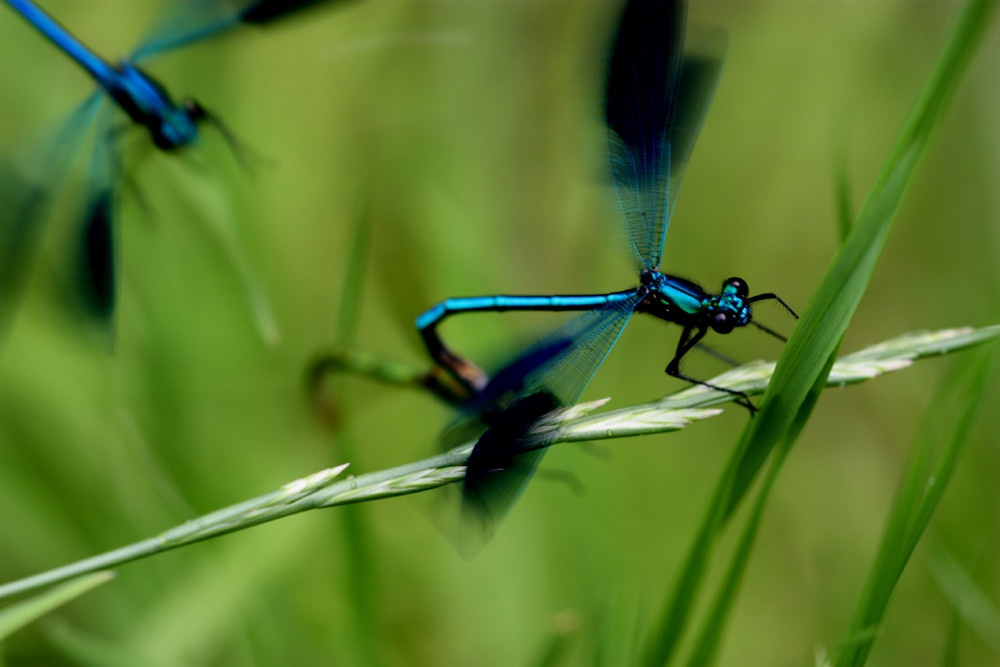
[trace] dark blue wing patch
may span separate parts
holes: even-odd
[[[618,135],[635,158],[637,171],[646,172],[660,169],[665,141],[669,139],[668,132],[671,122],[675,85],[679,75],[684,33],[685,3],[679,0],[644,0],[627,2],[616,36],[607,78],[605,101],[605,118],[608,127]]]
[[[252,24],[263,24],[283,17],[292,13],[330,0],[259,0],[240,12],[240,22]]]
[[[530,431],[539,419],[559,406],[558,398],[547,392],[537,392],[517,399],[491,419],[491,424],[477,442],[468,460],[462,495],[464,512],[473,514],[485,532],[490,533],[515,500],[534,471],[544,442],[537,436],[531,436]]]
[[[106,324],[112,319],[115,303],[115,262],[114,239],[114,197],[111,189],[105,189],[89,202],[82,228],[82,237],[80,241],[80,253],[78,284],[84,307],[88,315]]]
[[[666,234],[686,165],[718,79],[725,50],[724,33],[712,30],[708,40],[690,39],[685,47],[685,3],[674,0],[633,0],[627,3],[615,40],[608,70],[604,114],[608,130],[609,166],[637,268],[659,268]]]

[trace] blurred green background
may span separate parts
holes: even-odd
[[[419,364],[423,361],[412,318],[444,297],[500,293],[586,293],[625,289],[634,283],[605,187],[599,112],[603,59],[619,2],[590,0],[357,0],[261,31],[246,30],[160,58],[148,68],[178,96],[190,94],[219,114],[253,154],[244,169],[216,131],[183,157],[150,155],[143,136],[131,136],[121,238],[122,278],[114,353],[93,345],[48,308],[43,263],[0,359],[0,580],[8,581],[150,536],[178,523],[349,458],[355,475],[430,455],[450,412],[428,396],[347,377],[328,387],[342,417],[336,428],[317,418],[302,389],[305,364],[333,342],[344,289],[361,289],[358,347]],[[553,448],[543,467],[572,472],[586,489],[582,496],[541,477],[530,486],[491,544],[470,561],[459,557],[445,524],[452,498],[439,492],[298,516],[122,567],[116,580],[12,637],[0,650],[7,665],[536,665],[557,634],[570,632],[569,665],[585,661],[601,631],[627,642],[668,591],[747,412],[729,407],[726,415],[677,434]],[[858,208],[941,49],[956,2],[719,1],[693,2],[689,22],[723,26],[731,39],[726,69],[690,164],[667,243],[663,268],[712,288],[734,274],[802,309],[836,248],[835,173],[845,168]],[[720,658],[720,665],[812,665],[814,652],[843,640],[907,453],[937,385],[958,360],[945,357],[855,388],[827,391],[776,489]],[[907,331],[1000,322],[1000,32],[993,26],[916,177],[869,290],[844,343],[847,352]],[[963,565],[993,605],[1000,603],[1000,413],[988,410],[898,591],[869,664],[937,664],[955,608],[932,572],[943,551]],[[6,8],[0,14],[0,142],[7,146],[45,135],[92,87],[81,72]],[[676,346],[677,328],[637,316],[584,395],[621,407],[684,387],[661,372]],[[110,57],[128,52],[157,13],[156,2],[53,0],[43,5],[89,44]],[[562,320],[559,316],[479,315],[447,322],[445,335],[475,359],[500,359]],[[746,330],[713,344],[739,360],[778,356],[779,342]],[[964,666],[998,664],[998,647],[964,627],[959,642]],[[370,233],[364,284],[343,284],[359,218]],[[764,306],[756,317],[785,333],[794,324],[777,308]],[[705,354],[688,361],[687,371],[704,378],[721,368]],[[46,236],[54,248],[64,226],[55,219]]]

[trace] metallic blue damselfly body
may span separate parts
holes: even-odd
[[[709,35],[700,49],[683,50],[686,3],[679,0],[627,0],[614,42],[606,81],[604,115],[608,136],[610,172],[638,274],[640,285],[623,291],[590,295],[538,296],[496,296],[448,299],[420,315],[415,323],[432,358],[473,394],[489,384],[489,377],[474,364],[449,349],[440,338],[436,327],[453,314],[488,311],[586,311],[553,333],[553,340],[572,340],[572,345],[532,371],[511,406],[509,424],[502,413],[492,418],[492,437],[483,436],[470,458],[465,497],[496,520],[506,511],[533,471],[545,448],[537,443],[525,448],[521,443],[544,407],[573,404],[615,343],[633,313],[642,312],[683,327],[675,352],[665,369],[668,375],[734,395],[739,403],[753,412],[755,408],[744,393],[691,378],[680,370],[681,359],[711,330],[723,335],[751,323],[781,339],[780,335],[752,321],[752,303],[773,299],[794,314],[774,293],[750,296],[746,282],[736,277],[725,280],[719,293],[713,295],[692,282],[660,271],[663,243],[685,167],[720,72],[726,43],[720,34]],[[495,473],[492,485],[505,490],[483,494],[481,485]]]
[[[221,121],[192,98],[175,101],[161,84],[139,66],[149,58],[210,37],[240,25],[266,24],[325,0],[188,0],[176,3],[169,20],[126,58],[113,63],[98,56],[31,0],[3,0],[7,5],[87,72],[99,89],[85,100],[67,120],[51,145],[40,151],[42,155],[36,174],[19,173],[9,165],[0,165],[0,224],[0,276],[4,283],[0,291],[0,325],[5,324],[25,274],[52,197],[72,165],[72,157],[91,127],[96,126],[98,133],[90,163],[86,200],[79,222],[80,248],[74,282],[86,309],[100,320],[109,320],[114,308],[115,275],[114,258],[115,209],[121,185],[120,131],[113,125],[109,111],[116,106],[136,125],[146,128],[156,148],[170,153],[198,142],[200,123],[211,122],[235,147],[235,141]]]

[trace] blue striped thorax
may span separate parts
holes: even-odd
[[[637,309],[671,322],[702,327],[710,327],[718,333],[729,333],[733,328],[749,324],[751,317],[747,284],[740,278],[730,278],[724,282],[720,295],[711,295],[698,285],[690,281],[663,273],[655,269],[644,269],[639,276],[646,293]]]
[[[155,145],[162,150],[170,151],[193,144],[198,138],[199,133],[197,124],[206,118],[207,112],[196,102],[187,98],[178,104],[173,101],[163,86],[139,68],[124,60],[116,67],[119,77],[102,82],[112,97],[135,122],[148,128]]]

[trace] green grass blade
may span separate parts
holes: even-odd
[[[950,620],[941,662],[942,667],[959,667],[961,663],[959,655],[959,649],[960,645],[959,641],[961,624],[959,612],[956,609]]]
[[[349,257],[337,320],[334,344],[338,347],[347,347],[353,345],[359,321],[362,300],[361,295],[363,290],[371,240],[371,218],[370,203],[366,202],[357,217]]]
[[[158,536],[19,580],[0,585],[0,600],[65,581],[81,575],[117,566],[217,536],[241,530],[304,511],[426,491],[461,480],[472,443],[468,443],[449,452],[389,469],[363,474],[348,480],[338,480],[348,464],[321,471],[289,483],[275,491],[207,514],[163,532]],[[545,420],[544,428],[556,429],[549,444],[670,432],[684,428],[694,422],[720,414],[720,410],[709,407],[719,402],[719,392],[690,388],[653,402],[593,415],[587,414],[608,401],[597,401],[568,408]],[[907,334],[846,356],[835,364],[827,380],[828,384],[842,385],[865,381],[909,366],[914,359],[948,353],[998,338],[1000,326],[977,329],[968,328]],[[750,364],[755,375],[764,367],[763,376],[751,380],[761,386],[766,385],[769,364]],[[715,384],[726,384],[713,378]]]
[[[48,613],[66,604],[114,578],[114,571],[101,571],[74,579],[37,595],[0,610],[0,641],[16,631],[28,625]]]
[[[556,667],[570,664],[568,656],[579,639],[580,623],[576,615],[571,612],[560,612],[552,619],[550,633],[543,648],[539,652],[537,659],[527,663],[532,667]]]
[[[351,620],[354,625],[354,646],[360,665],[381,665],[378,647],[375,642],[377,635],[377,602],[381,597],[378,592],[373,543],[370,525],[366,520],[361,507],[347,507],[344,512],[342,524],[345,565],[343,575],[346,589],[349,593],[354,611]],[[334,343],[338,349],[352,346],[357,332],[362,302],[362,294],[371,238],[370,203],[366,202],[357,218],[342,290]],[[337,441],[340,455],[349,460],[355,458],[355,440],[348,423],[341,423],[337,433]],[[347,392],[340,391],[340,395],[347,396]]]
[[[921,434],[921,438],[908,464],[889,518],[878,553],[871,569],[848,633],[849,644],[842,648],[835,663],[836,667],[859,667],[865,663],[885,614],[893,591],[919,540],[922,535],[962,453],[974,421],[985,402],[988,386],[996,373],[997,353],[991,349],[987,355],[977,354],[967,364],[962,377],[956,382],[945,382],[938,393]],[[934,449],[939,440],[945,443],[940,454],[934,462]],[[862,641],[854,641],[859,636],[863,636]]]
[[[834,192],[835,198],[838,241],[842,244],[848,239],[855,219],[854,210],[854,200],[850,180],[849,163],[846,154],[846,141],[842,139],[838,144],[839,148],[836,160],[834,176],[835,180],[835,187]]]
[[[950,554],[939,546],[932,550],[929,560],[930,572],[954,607],[959,618],[963,620],[992,651],[996,657],[1000,660],[1000,608],[991,600],[983,589],[973,578],[970,572],[966,569]]]
[[[688,664],[700,667],[712,664],[719,648],[727,618],[737,598],[740,583],[745,573],[760,525],[765,507],[774,483],[791,448],[807,422],[812,409],[826,385],[825,379],[836,359],[836,349],[828,361],[826,372],[820,374],[800,413],[800,417],[793,425],[787,438],[777,450],[759,491],[718,593],[697,640]]]
[[[834,260],[808,304],[801,320],[781,355],[774,376],[764,397],[761,415],[750,423],[744,437],[747,442],[745,459],[740,468],[727,512],[731,512],[771,450],[785,433],[826,361],[843,336],[861,300],[915,168],[965,67],[979,44],[997,4],[996,0],[970,0],[966,5],[927,84],[862,207],[849,239]]]
[[[756,418],[751,420],[721,478],[702,525],[663,613],[650,632],[644,665],[665,665],[673,655],[701,584],[715,538],[757,474],[769,454],[807,415],[802,412],[830,357],[839,344],[867,286],[910,179],[961,74],[978,45],[996,5],[995,0],[969,0],[931,76],[860,211],[847,241],[837,254],[807,306],[802,317],[782,353]]]

